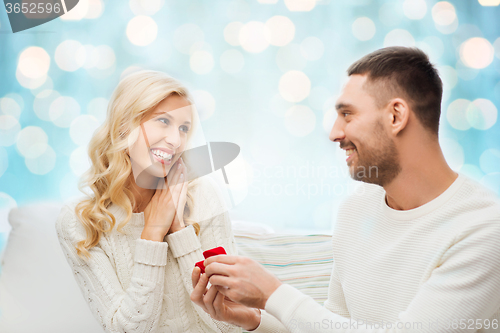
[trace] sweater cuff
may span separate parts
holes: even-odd
[[[149,240],[143,239],[136,239],[135,257],[134,258],[135,262],[153,266],[165,266],[167,262],[168,243]]]
[[[174,258],[178,258],[196,250],[201,248],[201,244],[199,239],[195,232],[194,228],[191,224],[183,229],[174,233],[167,235],[166,240],[169,245]]]
[[[273,316],[268,313],[265,310],[261,310],[261,320],[259,326],[254,330],[248,332],[256,333],[260,333],[279,332],[284,330],[284,327],[282,323],[277,319]]]
[[[287,318],[294,313],[296,309],[301,303],[304,297],[308,297],[307,296],[295,288],[287,284],[284,283],[278,287],[268,299],[265,305],[265,310],[270,314],[283,323]]]

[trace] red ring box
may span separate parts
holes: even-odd
[[[225,255],[227,254],[223,247],[215,247],[217,248],[210,249],[203,252],[203,255],[205,259],[206,259],[212,256],[219,255]],[[205,273],[204,260],[198,262],[194,265],[200,268],[202,274]]]

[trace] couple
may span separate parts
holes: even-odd
[[[346,151],[351,178],[366,183],[364,193],[348,197],[340,208],[333,236],[334,263],[327,300],[323,307],[289,285],[283,284],[254,260],[237,256],[229,221],[219,191],[204,178],[188,181],[186,163],[180,156],[189,145],[196,119],[190,95],[176,80],[156,72],[137,72],[121,81],[110,101],[107,120],[95,134],[89,146],[92,164],[84,183],[94,192],[87,199],[65,205],[56,223],[60,243],[86,301],[106,332],[239,332],[243,329],[257,332],[500,332],[500,203],[495,195],[462,174],[457,174],[446,163],[437,140],[443,83],[424,52],[414,48],[392,47],[375,51],[356,62],[348,69],[348,79],[336,104],[338,115],[329,137]],[[202,251],[222,245],[229,255],[207,258],[203,275],[194,263],[203,259]],[[376,173],[357,172],[376,168]]]

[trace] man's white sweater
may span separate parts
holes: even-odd
[[[453,184],[437,198],[417,208],[404,211],[391,209],[386,202],[384,189],[376,185],[363,184],[358,192],[347,199],[340,208],[332,240],[333,244],[334,263],[329,288],[328,298],[323,307],[291,286],[284,284],[273,293],[266,304],[259,327],[253,332],[459,332],[500,332],[500,204],[497,196],[466,176],[460,174]]]
[[[77,219],[74,209],[77,201],[70,202],[63,207],[56,223],[56,229],[61,246],[83,295],[96,319],[106,332],[138,333],[139,332],[191,333],[208,332],[241,332],[241,328],[214,320],[198,306],[189,299],[192,291],[191,273],[196,262],[204,259],[202,251],[223,245],[228,254],[237,254],[228,213],[218,214],[225,211],[221,196],[213,183],[200,179],[199,184],[193,192],[194,208],[192,218],[200,224],[201,229],[200,236],[196,235],[193,227],[189,226],[166,237],[166,242],[160,242],[140,239],[144,226],[144,213],[134,213],[120,234],[115,228],[126,218],[125,210],[113,203],[109,208],[117,222],[112,231],[104,234],[97,246],[90,249],[91,259],[87,262],[78,256],[75,247],[76,243],[85,238],[85,230]]]

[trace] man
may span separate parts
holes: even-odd
[[[351,196],[340,207],[333,237],[334,264],[329,287],[328,298],[323,306],[294,288],[281,282],[252,259],[235,256],[216,256],[205,260],[206,273],[200,276],[198,268],[193,271],[193,292],[190,298],[213,317],[259,332],[500,332],[500,206],[497,196],[462,174],[457,174],[447,165],[438,142],[438,132],[442,91],[442,83],[436,70],[423,52],[415,48],[393,47],[378,50],[360,59],[347,70],[349,78],[336,105],[338,116],[329,137],[346,150],[348,167],[353,178],[366,183],[364,193]],[[206,291],[208,280],[212,286]]]

